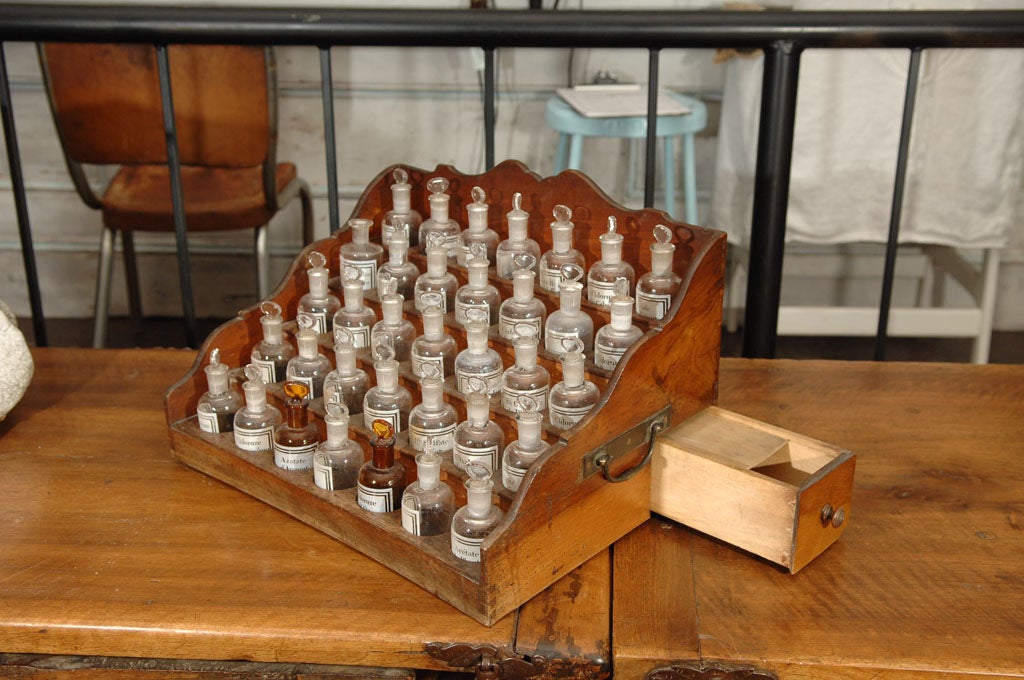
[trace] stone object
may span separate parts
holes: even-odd
[[[25,339],[17,325],[16,317],[4,303],[0,300],[0,420],[4,419],[22,397],[32,379],[34,368],[32,357]]]

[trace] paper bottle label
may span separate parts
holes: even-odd
[[[451,548],[454,555],[459,558],[471,562],[479,562],[481,557],[481,546],[484,538],[472,538],[461,535],[453,531],[451,534]]]
[[[379,489],[367,487],[360,483],[357,486],[357,502],[360,508],[370,512],[381,513],[391,512],[396,509],[394,501],[394,489],[390,488],[383,489]]]
[[[400,426],[400,411],[397,409],[377,409],[366,407],[364,409],[364,424],[367,429],[372,431],[372,422],[379,419],[388,422],[394,432],[397,433],[401,431]]]
[[[273,426],[248,429],[234,428],[234,437],[235,445],[240,449],[247,451],[269,451],[273,449]]]
[[[423,428],[416,426],[410,425],[409,430],[409,442],[411,447],[416,451],[423,451],[425,442],[429,438],[431,438],[435,447],[435,451],[439,453],[452,450],[454,443],[454,437],[455,425],[439,428]]]
[[[273,447],[275,464],[282,469],[291,470],[300,470],[312,468],[313,462],[313,454],[316,448],[316,442],[306,445],[294,447],[290,446],[285,446],[275,442]]]
[[[552,424],[561,429],[569,429],[574,425],[587,413],[591,410],[592,406],[576,407],[571,407],[557,406],[552,402],[549,407],[549,417]]]
[[[513,390],[503,385],[502,390],[501,405],[506,410],[515,413],[515,403],[517,398],[521,396],[527,396],[534,400],[536,404],[537,410],[542,412],[547,407],[547,396],[548,390],[547,386],[531,390]]]
[[[588,300],[593,304],[608,307],[614,294],[614,282],[608,282],[588,280],[587,289]]]
[[[376,290],[377,280],[377,265],[376,260],[353,260],[342,257],[342,270],[347,266],[355,267],[359,272],[363,284],[363,290]]]
[[[488,471],[493,471],[496,467],[498,463],[499,451],[497,446],[481,447],[471,447],[460,445],[456,443],[453,452],[453,462],[459,468],[465,470],[469,463],[476,463],[486,467]]]
[[[667,294],[646,293],[638,290],[635,303],[637,314],[646,318],[659,319],[663,318],[667,312],[672,302],[672,296]]]

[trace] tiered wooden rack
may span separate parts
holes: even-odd
[[[622,256],[641,274],[649,270],[652,229],[659,223],[670,227],[675,235],[674,269],[684,280],[665,319],[656,322],[634,317],[644,334],[610,373],[588,363],[588,377],[600,388],[602,399],[582,421],[566,432],[547,426],[543,435],[553,448],[532,466],[517,494],[503,489],[496,474],[496,502],[506,511],[505,521],[485,540],[480,564],[466,563],[451,555],[448,536],[421,538],[403,532],[398,514],[376,515],[358,509],[354,490],[328,492],[315,486],[310,473],[277,469],[271,453],[249,454],[234,448],[231,434],[210,435],[197,428],[195,406],[206,385],[202,368],[215,346],[228,366],[243,367],[261,334],[259,306],[249,308],[216,330],[204,343],[191,370],[165,396],[172,451],[177,459],[274,506],[336,538],[403,575],[485,624],[491,624],[649,518],[650,466],[620,484],[608,481],[595,461],[605,453],[613,476],[636,466],[646,457],[651,422],[673,425],[716,402],[725,250],[723,233],[670,221],[662,211],[630,210],[615,204],[582,174],[572,171],[541,179],[520,163],[508,161],[481,175],[464,175],[447,165],[430,172],[409,168],[413,207],[428,216],[425,182],[436,175],[450,179],[450,215],[463,224],[472,186],[481,186],[487,193],[490,226],[504,237],[513,192],[523,193],[523,209],[530,213],[530,234],[545,250],[551,246],[549,225],[554,205],[565,204],[573,209],[574,243],[590,264],[600,258],[598,236],[605,231],[609,214],[616,216],[625,240]],[[272,299],[282,306],[286,319],[294,319],[299,298],[306,292],[306,258],[311,249],[325,254],[334,277],[338,275],[339,249],[351,236],[344,230],[309,246],[296,260]],[[378,240],[380,220],[391,207],[391,167],[370,183],[352,215],[373,220],[372,240]],[[495,399],[492,418],[504,428],[508,442],[515,439],[515,420]],[[443,476],[464,504],[463,473],[448,461]],[[513,363],[512,346],[493,330],[490,341],[508,366]],[[465,405],[451,378],[446,385],[446,397],[464,419]],[[541,348],[539,360],[557,381],[561,377],[560,364]],[[608,313],[583,301],[583,309],[593,317],[596,330],[609,321]],[[403,434],[397,450],[414,479],[413,455]],[[447,316],[446,327],[463,349],[466,333]],[[418,401],[419,387],[405,366],[400,379]],[[352,438],[366,444],[361,415],[352,418]],[[422,331],[421,321],[410,300],[405,302],[406,317]],[[558,297],[536,288],[550,312],[558,308]],[[512,294],[511,283],[490,277],[505,298]],[[331,337],[324,335],[322,352],[333,360]],[[409,258],[425,271],[425,259],[411,248]],[[466,282],[466,270],[454,265],[450,268],[462,284]],[[372,375],[370,356],[363,352],[360,365]],[[367,303],[381,313],[376,296],[368,292]],[[314,403],[313,412],[322,415],[322,404]],[[271,397],[279,396],[279,386],[272,387]]]

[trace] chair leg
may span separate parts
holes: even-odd
[[[687,223],[696,225],[698,220],[695,155],[695,139],[693,133],[683,135],[683,144],[684,156],[683,161],[684,183],[685,213],[685,218]]]
[[[972,362],[979,364],[988,363],[998,281],[998,275],[1000,260],[998,249],[991,248],[984,251],[980,299],[978,300],[981,313],[981,319],[977,335],[974,341],[972,352]]]
[[[122,254],[125,270],[126,284],[131,322],[136,335],[142,332],[142,317],[141,296],[133,232],[124,229],[120,233],[122,244]]]
[[[567,168],[568,147],[568,135],[564,133],[559,133],[558,138],[555,155],[555,165],[553,174],[557,174],[563,171]]]
[[[270,285],[269,280],[269,253],[267,245],[267,225],[263,224],[255,232],[254,242],[256,263],[258,296],[260,300],[264,300],[268,298]]]
[[[663,163],[664,165],[663,174],[665,205],[665,210],[669,215],[674,217],[676,213],[675,182],[674,137],[670,136],[663,137]],[[688,204],[686,209],[689,210]]]
[[[314,221],[312,197],[309,185],[303,182],[299,189],[299,194],[301,210],[303,242],[304,247],[309,245],[313,242],[314,238],[313,230],[314,226]]]
[[[582,156],[583,136],[581,135],[572,135],[570,140],[569,153],[568,168],[578,170],[580,169]]]
[[[115,231],[103,227],[101,238],[94,307],[94,324],[92,344],[94,348],[101,348],[105,345],[108,324],[112,267],[112,259]]]

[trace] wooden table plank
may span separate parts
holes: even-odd
[[[425,643],[467,641],[510,647],[514,643],[515,617],[510,615],[491,628],[484,627],[413,584],[329,538],[267,506],[171,460],[161,401],[165,388],[186,372],[195,353],[171,350],[37,350],[36,377],[24,400],[0,427],[0,461],[5,489],[0,496],[0,649],[6,652],[302,662],[446,669],[446,665],[426,654]]]
[[[858,459],[849,529],[840,541],[795,576],[701,536],[694,540],[694,566],[700,625],[701,657],[752,663],[799,677],[871,677],[876,671],[903,678],[934,670],[1024,676],[1024,440],[1024,366],[993,366],[722,360],[719,405],[749,416],[854,450]]]

